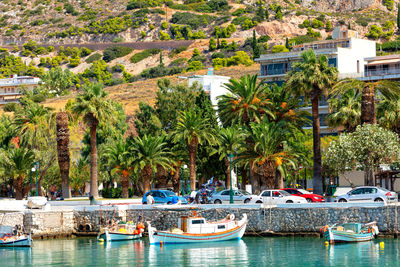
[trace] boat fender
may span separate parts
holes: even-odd
[[[235,215],[234,214],[230,214],[229,217],[229,219],[233,221],[235,219]]]
[[[369,226],[368,231],[368,233],[371,233],[371,228]]]

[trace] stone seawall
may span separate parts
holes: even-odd
[[[264,234],[271,233],[319,233],[321,226],[345,222],[358,222],[365,223],[376,221],[380,231],[386,234],[396,235],[400,231],[398,214],[400,214],[400,206],[366,207],[338,208],[226,208],[214,208],[198,209],[197,213],[209,220],[217,220],[225,217],[232,212],[236,218],[241,218],[244,212],[248,215],[248,226],[246,232],[247,234],[256,233]],[[95,210],[75,211],[74,214],[76,224],[75,228],[77,232],[84,232],[84,229],[90,229],[93,233],[99,231],[102,225],[107,224],[112,219],[116,220],[133,221],[143,220],[151,222],[157,229],[164,230],[177,225],[178,218],[183,215],[192,215],[194,211],[186,210],[170,210],[146,207],[142,209],[138,207],[124,210]]]
[[[283,208],[275,207],[267,208],[253,207],[236,205],[226,206],[207,205],[196,210],[198,214],[209,220],[215,220],[222,219],[232,212],[236,218],[241,218],[245,212],[249,219],[246,234],[318,234],[321,226],[345,222],[358,222],[365,223],[376,221],[380,231],[384,234],[397,237],[397,233],[400,231],[399,222],[400,206],[361,207],[339,208],[322,208],[318,207],[304,208]],[[193,211],[186,208],[172,209],[141,205],[122,205],[118,206],[92,206],[78,207],[73,211],[51,211],[29,210],[22,212],[14,212],[0,213],[0,225],[21,225],[27,231],[32,233],[34,238],[60,237],[75,235],[96,235],[102,227],[108,225],[112,220],[135,221],[142,221],[149,222],[158,229],[163,230],[176,226],[179,217],[183,215],[192,215]]]

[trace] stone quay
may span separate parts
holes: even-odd
[[[221,220],[229,214],[234,214],[236,218],[241,218],[245,212],[248,216],[248,224],[245,235],[318,235],[322,226],[346,222],[356,222],[365,223],[376,221],[382,235],[397,237],[400,229],[399,222],[400,206],[379,204],[367,206],[343,205],[339,204],[333,205],[322,205],[310,204],[298,205],[294,204],[277,206],[245,205],[234,204],[230,205],[169,206],[160,206],[136,205],[109,205],[77,206],[68,210],[52,210],[48,211],[31,209],[15,212],[0,212],[0,225],[19,225],[27,232],[31,232],[34,239],[92,235],[97,235],[101,228],[106,226],[113,221],[138,221],[149,222],[158,229],[163,230],[177,226],[178,218],[184,215],[193,215],[194,211],[208,220]]]

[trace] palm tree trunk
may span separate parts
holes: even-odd
[[[68,116],[66,112],[60,112],[56,115],[57,141],[57,148],[58,162],[60,171],[62,186],[62,194],[64,199],[71,198],[71,192],[69,184],[69,174],[70,162],[69,139]]]
[[[173,178],[173,181],[172,181],[174,192],[178,194],[180,192],[180,188],[178,187],[180,187],[179,174],[180,174],[179,170],[179,166],[178,165],[176,166],[175,167]]]
[[[375,104],[374,89],[370,84],[366,83],[362,90],[361,109],[361,124],[367,123],[368,124],[376,124]]]
[[[241,167],[240,170],[240,172],[242,177],[242,181],[241,186],[242,184],[242,189],[245,190],[246,185],[248,181],[247,171],[245,167]]]
[[[284,187],[283,184],[283,177],[279,171],[277,170],[279,169],[276,169],[275,174],[275,189],[280,189]]]
[[[90,127],[90,135],[91,155],[91,172],[90,191],[90,195],[94,198],[98,198],[98,194],[97,175],[97,149],[96,136],[97,124],[92,124]]]
[[[129,198],[129,176],[121,175],[121,179],[122,193],[122,197],[125,198]]]
[[[190,189],[193,190],[191,191],[196,190],[196,173],[195,169],[196,165],[195,159],[196,155],[196,149],[191,149],[192,150],[189,150],[190,160],[189,164],[190,170]]]
[[[16,200],[22,200],[24,196],[23,189],[23,177],[20,176],[15,179],[14,178],[13,184],[15,191]]]
[[[259,194],[260,192],[260,187],[259,178],[255,169],[256,167],[252,167],[250,163],[250,179],[252,187],[252,193],[255,194]]]
[[[143,181],[144,191],[143,193],[150,191],[150,182],[151,178],[152,170],[150,165],[147,165],[142,169],[141,174]]]
[[[230,170],[230,166],[229,161],[225,158],[224,160],[226,168],[226,188],[229,189],[230,189],[231,174]]]
[[[313,131],[313,188],[314,194],[319,194],[321,195],[323,191],[322,187],[321,166],[321,147],[320,132],[319,109],[319,97],[315,95],[312,99],[312,109]]]

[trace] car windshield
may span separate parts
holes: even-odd
[[[240,190],[240,192],[244,195],[250,195],[250,193],[248,193],[248,192],[244,190]]]
[[[287,192],[283,190],[279,190],[278,192],[282,194],[284,196],[290,196],[292,195]]]
[[[297,189],[300,193],[305,194],[311,194],[309,192],[303,189]]]
[[[170,191],[163,191],[163,193],[165,193],[167,197],[171,197],[175,196],[175,193]]]

